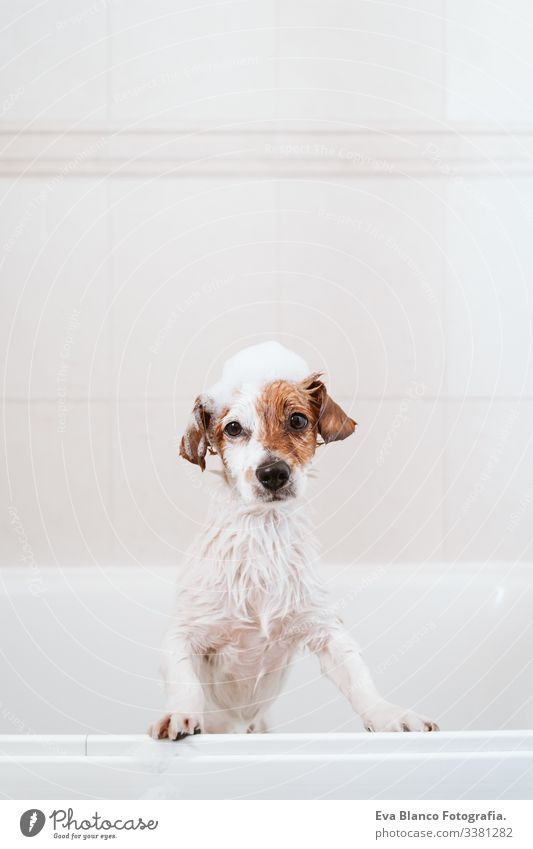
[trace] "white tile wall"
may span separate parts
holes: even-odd
[[[444,46],[445,28],[440,0],[410,3],[396,2],[384,4],[347,0],[326,4],[317,0],[296,0],[279,4],[280,100],[280,117],[287,119],[337,121],[372,126],[373,122],[397,122],[405,126],[443,119],[445,106],[444,73]]]
[[[504,5],[494,5],[489,10],[483,0],[471,0],[467,3],[457,0],[446,0],[447,32],[447,116],[450,121],[493,123],[497,125],[532,124],[531,91],[533,83],[533,67],[531,61],[531,39],[532,7],[528,0],[516,0]]]
[[[112,540],[110,511],[111,479],[111,430],[110,411],[107,405],[96,401],[88,403],[68,401],[66,410],[55,401],[42,402],[11,402],[7,404],[2,431],[2,455],[6,457],[5,472],[2,476],[2,509],[0,519],[3,564],[18,563],[30,574],[46,563],[63,566],[69,563],[91,565],[104,561],[109,555]]]
[[[243,345],[273,337],[302,351],[312,367],[326,370],[332,393],[361,423],[355,438],[320,450],[310,492],[325,556],[338,562],[532,557],[529,434],[533,431],[531,238],[533,179],[526,146],[533,128],[527,48],[533,10],[521,0],[499,7],[442,0],[385,3],[233,3],[119,2],[88,4],[59,1],[51,5],[3,4],[1,45],[9,60],[0,88],[0,146],[11,145],[0,159],[0,342],[7,470],[0,521],[0,563],[19,562],[28,550],[37,563],[154,563],[175,561],[203,519],[211,478],[178,459],[175,447],[196,393],[215,379],[225,358]],[[284,165],[266,155],[277,136],[262,135],[262,122],[295,130],[297,145]],[[177,135],[207,127],[191,157],[203,160],[198,175],[184,175]],[[102,134],[110,129],[139,132],[142,161],[127,162],[118,138],[108,146]],[[513,155],[493,161],[481,152],[491,130],[504,143],[518,126]],[[367,128],[380,130],[397,155],[390,169],[368,146]],[[231,123],[248,134],[231,152],[214,128]],[[332,128],[361,130],[361,151],[329,136]],[[447,160],[448,144],[461,138],[467,126],[472,131],[460,157]],[[150,174],[150,163],[168,156],[167,177]],[[89,133],[82,141],[71,132],[79,125]],[[422,129],[437,133],[428,149]],[[34,160],[35,129],[42,130]]]
[[[106,2],[89,4],[83,0],[56,0],[52,3],[37,4],[29,0],[7,0],[2,5],[0,43],[0,54],[7,59],[3,67],[0,84],[0,120],[28,127],[38,125],[55,124],[92,126],[101,124],[106,115],[107,93],[106,65],[107,45]]]
[[[276,93],[276,4],[255,2],[209,3],[178,3],[168,0],[147,4],[141,0],[125,3],[115,3],[110,6],[111,22],[110,48],[112,60],[110,76],[110,105],[112,120],[124,124],[166,125],[181,121],[204,121],[207,115],[221,124],[233,120],[261,120],[273,113]]]
[[[70,396],[108,397],[110,341],[106,327],[101,326],[109,296],[108,261],[107,190],[101,179],[89,181],[73,177],[61,180],[33,178],[2,181],[2,230],[4,238],[3,291],[3,308],[0,314],[2,338],[6,340],[6,393],[11,398],[54,399],[64,391]]]
[[[404,560],[442,559],[443,520],[443,450],[444,440],[443,405],[439,402],[419,398],[414,384],[401,399],[377,401],[351,400],[345,404],[359,424],[354,436],[343,443],[333,443],[318,450],[317,476],[309,488],[325,559],[350,563],[369,561],[386,563]]]
[[[113,378],[116,393],[124,397],[176,397],[192,401],[206,382],[214,382],[217,368],[239,340],[276,333],[277,300],[272,288],[276,284],[277,224],[275,189],[271,181],[236,182],[232,180],[188,179],[169,179],[165,181],[115,180],[112,185],[113,273]]]
[[[438,180],[411,181],[377,177],[372,180],[335,181],[327,180],[286,181],[280,186],[281,228],[280,266],[282,275],[281,324],[287,339],[304,348],[311,361],[324,363],[337,390],[345,395],[383,397],[405,395],[412,380],[424,385],[424,394],[437,395],[443,388],[445,357],[444,304],[444,262],[445,184]]]
[[[533,217],[533,178],[466,179],[449,187],[449,208],[447,218],[447,323],[449,339],[448,364],[448,390],[453,397],[533,396],[532,278],[533,258],[533,244],[530,236]]]
[[[502,560],[509,559],[531,559],[533,555],[533,485],[531,473],[533,461],[533,402],[516,399],[511,401],[496,398],[479,401],[455,402],[450,400],[446,405],[446,450],[447,462],[445,487],[447,513],[446,554],[451,560],[470,559]]]
[[[195,513],[201,515],[201,500],[205,498],[205,476],[200,473],[187,480],[185,462],[178,462],[178,435],[184,416],[188,414],[190,404],[147,400],[143,401],[120,401],[114,406],[112,447],[113,459],[112,463],[114,530],[114,558],[118,563],[137,564],[148,564],[152,562],[171,563],[179,561],[190,536],[189,525],[194,522]],[[185,489],[188,494],[185,500],[180,495]]]

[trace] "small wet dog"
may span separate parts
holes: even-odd
[[[204,471],[207,454],[219,454],[223,467],[221,490],[215,499],[209,525],[188,556],[185,571],[180,582],[177,606],[164,646],[164,668],[167,698],[163,716],[149,728],[152,737],[176,740],[197,732],[266,732],[268,709],[279,693],[296,650],[306,648],[317,656],[322,670],[345,695],[369,731],[436,731],[438,726],[429,719],[384,700],[377,691],[356,644],[333,611],[329,610],[314,571],[316,552],[313,530],[306,508],[300,501],[319,437],[325,444],[346,438],[355,432],[356,423],[331,399],[319,374],[310,374],[303,359],[274,341],[245,349],[226,363],[221,381],[196,399],[192,416],[180,446],[180,455]]]

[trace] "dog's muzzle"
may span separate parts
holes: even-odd
[[[258,467],[255,473],[257,478],[264,488],[272,492],[276,492],[288,483],[290,476],[290,468],[286,462],[280,460],[275,462],[266,464]]]

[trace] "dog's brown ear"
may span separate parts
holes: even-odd
[[[309,393],[312,403],[316,404],[317,414],[317,430],[325,443],[344,439],[351,435],[355,430],[357,423],[345,413],[339,405],[331,399],[322,380],[320,372],[309,376],[302,384],[305,391]]]
[[[205,469],[205,456],[209,446],[208,435],[207,431],[209,426],[210,416],[201,397],[198,397],[195,402],[191,416],[188,425],[180,443],[179,455],[192,463],[199,465],[202,471]]]

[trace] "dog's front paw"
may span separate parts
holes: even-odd
[[[429,719],[414,712],[403,708],[388,702],[384,702],[362,715],[363,724],[367,731],[376,732],[384,731],[389,732],[414,731],[418,732],[439,731],[438,725]]]
[[[160,739],[179,740],[185,737],[204,732],[203,719],[201,713],[167,713],[159,720],[155,722],[149,727],[148,732],[151,737],[156,740]]]

